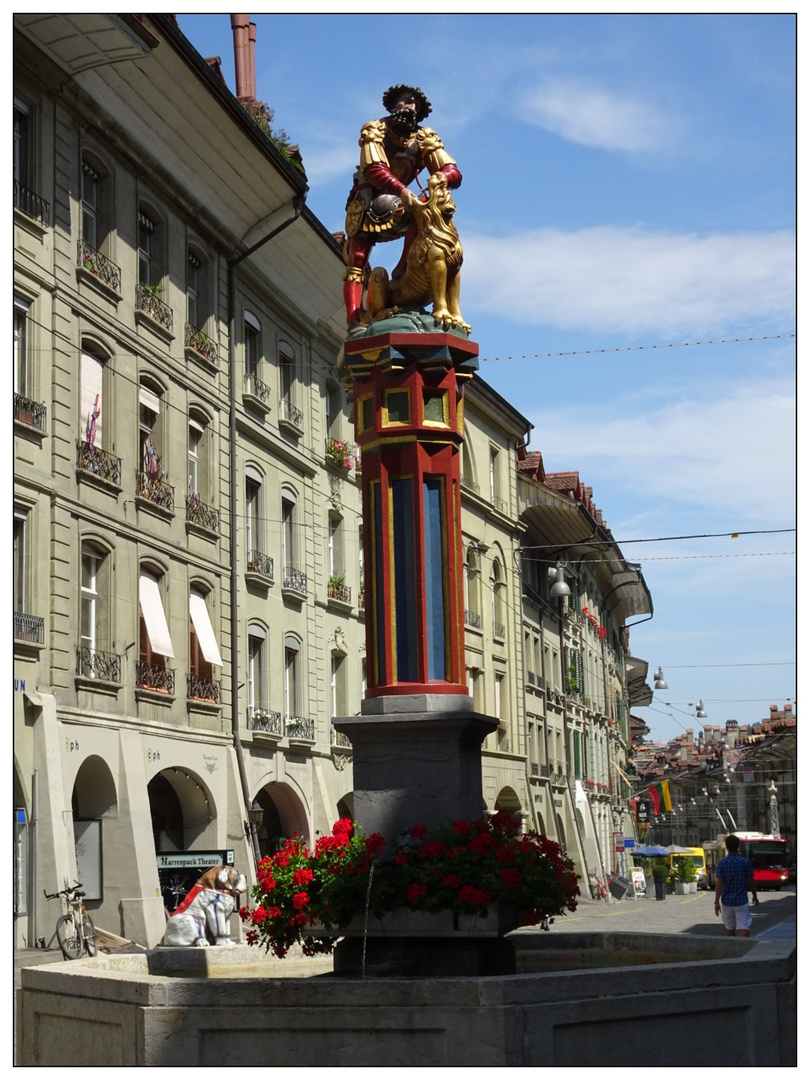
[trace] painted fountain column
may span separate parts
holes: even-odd
[[[463,386],[476,370],[478,349],[462,330],[413,330],[414,320],[391,318],[381,323],[381,331],[346,340],[341,361],[341,377],[353,390],[356,438],[361,454],[364,523],[367,690],[359,718],[336,718],[335,726],[353,741],[354,816],[366,832],[378,831],[391,842],[415,824],[437,825],[442,819],[477,818],[483,813],[480,744],[497,726],[497,720],[474,712],[465,681],[460,486],[460,450],[463,440]]]

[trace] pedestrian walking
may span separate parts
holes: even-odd
[[[716,869],[715,914],[722,915],[726,936],[748,937],[752,920],[748,899],[748,891],[752,893],[752,901],[755,907],[759,903],[753,876],[753,867],[748,859],[739,854],[740,840],[738,836],[731,834],[726,837],[725,844],[728,853],[718,864]]]

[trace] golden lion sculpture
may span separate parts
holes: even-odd
[[[460,269],[463,259],[462,248],[453,218],[456,209],[445,175],[437,171],[428,180],[428,197],[426,201],[414,200],[411,209],[418,231],[408,251],[404,276],[390,280],[385,268],[375,268],[369,276],[365,317],[372,322],[396,314],[405,307],[424,306],[432,301],[434,323],[444,329],[459,328],[469,333],[471,328],[464,320],[459,309]]]

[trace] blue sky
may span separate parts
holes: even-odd
[[[455,218],[464,247],[461,306],[480,348],[482,376],[535,424],[530,448],[542,450],[547,471],[578,469],[618,542],[739,531],[741,537],[621,543],[626,558],[640,562],[652,594],[656,616],[630,632],[633,653],[664,669],[669,690],[656,692],[653,707],[633,710],[651,727],[651,738],[670,738],[697,724],[693,703],[702,698],[710,724],[755,722],[795,695],[795,534],[762,532],[795,527],[795,342],[795,307],[795,22],[790,15],[294,15],[255,15],[257,95],[275,110],[275,123],[300,145],[310,183],[309,206],[331,231],[340,231],[362,123],[382,115],[381,94],[392,82],[419,84],[434,105],[430,120],[463,171]],[[220,55],[228,84],[234,90],[232,38],[229,15],[178,15],[180,27],[203,56]],[[584,354],[593,350],[763,337],[771,340]],[[391,266],[399,254],[378,245],[372,262]]]

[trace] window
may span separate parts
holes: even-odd
[[[286,574],[288,570],[296,568],[297,555],[296,550],[295,509],[296,504],[295,497],[291,491],[285,490],[282,494],[282,559]]]
[[[24,613],[26,610],[27,598],[27,512],[23,509],[15,507],[14,512],[13,532],[14,604],[14,613]]]
[[[31,186],[30,114],[28,106],[15,98],[14,107],[14,138],[13,161],[15,206],[25,209],[24,200]]]
[[[490,501],[496,504],[500,494],[499,477],[499,457],[497,449],[491,448],[490,453]]]
[[[167,507],[171,510],[171,489],[163,485],[162,478],[164,467],[160,451],[162,447],[162,405],[159,387],[141,382],[139,390],[139,450],[140,472],[139,495],[156,502],[166,502]]]
[[[251,624],[248,628],[248,662],[247,683],[249,716],[252,717],[259,710],[266,710],[265,702],[269,700],[266,693],[265,678],[265,652],[266,634],[264,629],[257,624]]]
[[[284,698],[285,716],[289,719],[299,717],[299,687],[298,676],[300,642],[293,635],[286,635],[284,653]]]
[[[92,248],[97,249],[99,245],[100,175],[84,158],[82,164],[82,237]]]
[[[139,261],[138,282],[144,286],[153,286],[158,284],[162,281],[163,275],[160,246],[160,236],[161,232],[156,216],[142,209],[138,216],[138,255]]]
[[[15,296],[13,313],[14,319],[14,362],[13,385],[14,392],[24,397],[30,397],[32,393],[30,382],[28,343],[28,324],[29,304],[21,298]]]
[[[200,294],[201,260],[190,250],[188,254],[187,279],[187,320],[194,328],[199,328],[204,320],[200,318],[201,311]]]
[[[326,414],[326,428],[327,438],[333,440],[341,438],[342,430],[342,397],[340,387],[336,384],[330,381],[326,385],[326,400],[325,404]]]
[[[14,183],[14,206],[19,209],[27,216],[36,220],[47,226],[49,221],[49,205],[34,189],[35,165],[32,116],[29,106],[19,99],[14,99],[14,136],[13,159]]]
[[[99,583],[99,571],[103,556],[93,548],[83,548],[81,556],[81,605],[80,628],[80,645],[94,653],[98,644],[98,620],[100,608]]]
[[[213,678],[213,665],[222,667],[222,661],[206,602],[206,597],[200,588],[192,587],[189,596],[189,633],[190,637],[189,660],[188,697],[217,702],[219,698],[219,687]]]
[[[492,564],[492,576],[491,580],[492,594],[493,635],[498,638],[504,638],[506,633],[505,618],[505,595],[506,587],[500,562],[496,557]]]
[[[91,451],[96,447],[104,447],[103,433],[105,423],[104,410],[106,365],[104,360],[83,349],[81,357],[81,410],[79,418],[79,437]]]
[[[339,578],[343,579],[345,571],[344,567],[342,529],[342,518],[337,514],[330,512],[328,526],[328,552],[329,574],[330,578]]]
[[[251,552],[263,552],[261,525],[261,476],[256,470],[249,468],[246,473],[245,484],[246,516],[246,547],[249,561]]]
[[[163,578],[161,571],[146,568],[141,570],[139,584],[140,617],[138,686],[173,693],[173,673],[169,673],[166,666],[166,659],[175,657],[162,600]]]
[[[348,714],[348,708],[346,688],[346,662],[345,657],[333,655],[331,659],[331,717],[340,717]]]
[[[262,355],[261,323],[250,311],[244,311],[245,369],[246,380],[253,380],[258,377]]]
[[[280,341],[278,346],[280,381],[280,394],[282,401],[292,404],[293,400],[293,391],[295,379],[295,355],[292,346],[285,341]]]
[[[188,495],[190,507],[209,497],[209,431],[206,417],[199,413],[195,412],[189,417],[188,438]]]
[[[481,628],[480,593],[480,583],[481,573],[479,562],[478,547],[474,544],[470,544],[467,549],[466,570],[465,578],[467,601],[465,612],[465,623],[469,626],[479,629]]]
[[[110,653],[110,627],[109,604],[110,590],[108,577],[109,561],[106,552],[91,544],[83,544],[81,552],[80,590],[80,630],[77,660],[77,675],[89,678],[97,678],[112,682],[120,682],[120,657]]]

